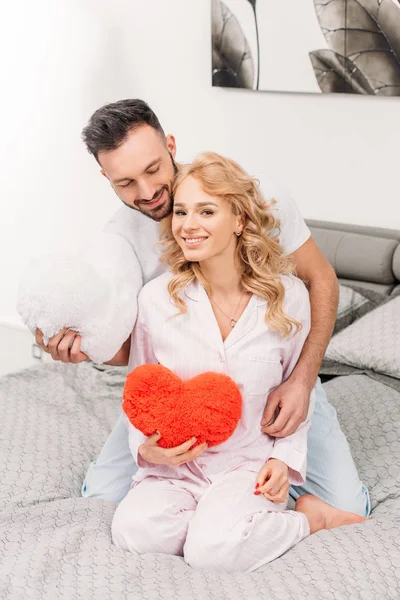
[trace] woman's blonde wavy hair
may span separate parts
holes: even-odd
[[[279,222],[270,211],[274,201],[267,205],[260,191],[258,182],[247,174],[237,163],[216,153],[207,152],[199,155],[191,164],[180,167],[173,184],[173,194],[187,177],[193,177],[198,181],[206,194],[224,199],[231,205],[233,214],[243,216],[244,224],[241,236],[237,238],[236,262],[241,272],[241,282],[244,289],[268,300],[265,321],[272,329],[281,332],[285,337],[294,330],[298,331],[302,326],[283,312],[284,287],[279,276],[295,272],[293,262],[285,255],[277,237],[280,231]],[[187,262],[182,250],[172,234],[172,214],[161,222],[160,231],[160,242],[162,249],[161,260],[169,266],[174,276],[167,287],[172,301],[182,315],[187,309],[186,304],[179,294],[190,283],[197,277],[209,295],[211,290],[198,262]]]

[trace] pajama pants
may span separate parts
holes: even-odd
[[[307,477],[304,486],[290,488],[290,495],[295,499],[305,493],[313,494],[335,507],[367,517],[370,512],[370,500],[367,488],[360,480],[346,439],[340,427],[335,409],[328,401],[323,386],[318,378],[315,390],[315,407],[308,436]],[[91,463],[82,487],[82,496],[89,498],[95,498],[120,502],[128,493],[132,484],[132,478],[137,470],[129,445],[126,420],[122,414],[96,460]]]
[[[211,483],[198,479],[168,479],[155,476],[150,476],[135,484],[117,508],[112,523],[112,539],[117,547],[141,554],[150,553],[161,553],[182,556],[190,566],[197,568],[230,571],[250,572],[277,558],[310,534],[308,521],[304,514],[288,510],[285,504],[275,504],[267,500],[262,495],[254,496],[256,473],[241,470],[237,470],[217,478]]]

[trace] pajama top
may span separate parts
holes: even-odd
[[[129,371],[142,364],[160,363],[185,380],[207,371],[222,373],[231,377],[242,393],[242,416],[234,432],[228,440],[203,452],[197,460],[178,467],[167,465],[154,465],[143,460],[138,453],[138,448],[147,438],[128,422],[130,448],[139,466],[133,480],[140,481],[150,475],[176,479],[201,477],[209,481],[239,468],[257,473],[267,458],[279,459],[289,466],[289,478],[292,485],[303,485],[306,475],[307,437],[313,405],[312,396],[307,420],[301,424],[295,433],[285,438],[273,438],[261,431],[261,420],[269,393],[289,377],[296,364],[310,329],[310,305],[308,292],[304,284],[294,276],[280,276],[285,289],[283,311],[302,324],[300,331],[285,338],[281,333],[271,330],[265,321],[267,300],[254,294],[228,337],[223,341],[210,301],[204,289],[196,279],[180,293],[187,306],[187,313],[177,315],[178,310],[171,302],[167,287],[172,275],[168,272],[145,284],[138,297],[138,318],[133,332]]]

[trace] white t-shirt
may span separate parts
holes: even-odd
[[[105,231],[123,236],[131,245],[140,266],[142,277],[142,285],[153,279],[167,270],[167,266],[160,264],[159,257],[161,250],[157,243],[159,239],[159,224],[136,210],[127,207],[123,205],[114,215],[106,225]],[[286,254],[291,254],[299,248],[307,241],[311,234],[295,202],[287,191],[277,187],[273,188],[269,185],[268,194],[264,193],[264,197],[267,202],[273,197],[276,202],[273,211],[280,220],[280,234],[279,238]]]

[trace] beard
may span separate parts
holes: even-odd
[[[159,205],[154,208],[146,208],[148,201],[141,200],[135,201],[135,209],[142,213],[144,215],[158,222],[169,216],[172,212],[173,206],[173,200],[172,193],[169,186],[165,185],[160,188],[155,194],[151,200],[155,199],[158,196],[165,191],[166,199]]]
[[[140,212],[145,216],[148,217],[157,222],[162,220],[171,215],[173,208],[172,181],[170,184],[165,184],[159,188],[150,200],[143,199],[135,200],[133,206],[126,203],[122,200],[122,201],[127,207]],[[166,200],[160,205],[153,208],[146,208],[147,204],[155,199],[165,191],[166,195]],[[177,166],[170,152],[169,154],[175,176],[178,170]]]

